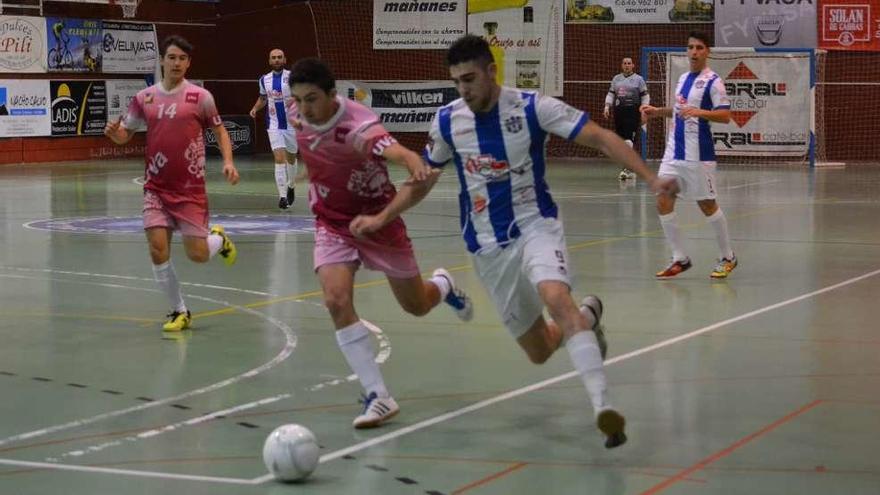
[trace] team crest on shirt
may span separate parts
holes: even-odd
[[[514,115],[505,120],[504,124],[507,131],[514,134],[520,132],[523,128],[523,120],[521,116],[517,115]]]
[[[696,81],[695,86],[696,89],[702,89],[705,85],[706,81],[705,81],[701,79]]]
[[[144,104],[150,104],[153,102],[154,98],[154,97],[153,93],[146,93],[144,97]]]
[[[185,102],[188,103],[198,103],[199,98],[199,94],[196,92],[187,92],[185,95]]]
[[[465,164],[465,169],[471,174],[478,175],[484,178],[487,182],[491,182],[503,180],[509,175],[510,167],[507,161],[497,161],[491,154],[471,155]]]

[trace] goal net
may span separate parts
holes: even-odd
[[[731,103],[731,122],[727,124],[712,123],[713,142],[719,162],[738,164],[795,163],[814,165],[825,160],[823,101],[823,92],[817,83],[824,76],[824,52],[808,49],[713,48],[708,65],[724,80],[726,91]],[[675,87],[680,76],[689,70],[689,63],[684,49],[646,47],[642,49],[642,67],[646,67],[652,102],[657,106],[669,106],[674,97]],[[661,159],[665,148],[666,134],[672,123],[670,119],[653,119],[647,127],[647,137],[643,141],[643,156],[647,159]]]

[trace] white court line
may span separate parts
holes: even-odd
[[[0,269],[24,272],[49,273],[68,275],[77,275],[98,278],[107,278],[120,280],[137,281],[146,281],[155,283],[154,279],[150,278],[130,276],[73,271],[54,269],[40,269],[0,265]],[[201,288],[245,293],[265,297],[280,297],[276,294],[239,288],[207,284],[180,282],[180,285]]]
[[[161,472],[119,469],[89,466],[57,464],[41,462],[22,461],[10,459],[0,459],[0,465],[4,465],[55,470],[122,475],[153,478],[220,483],[247,485],[252,485],[256,484],[252,480],[232,478],[200,476]]]
[[[577,376],[577,372],[569,372],[471,405],[394,431],[384,435],[321,456],[319,463],[325,463],[368,448],[487,407],[540,389]],[[609,366],[713,331],[731,324],[838,289],[880,274],[880,270],[875,270],[839,283],[716,323],[607,360],[604,365]],[[120,470],[82,466],[27,462],[8,459],[0,459],[0,464],[78,471],[154,477],[173,479],[254,485],[263,483],[273,479],[271,475],[263,475],[249,480],[217,477],[177,475],[179,474]]]
[[[186,294],[187,297],[204,301],[234,309],[250,314],[267,321],[282,331],[286,339],[283,349],[271,360],[258,367],[216,383],[170,397],[139,405],[65,423],[16,435],[0,440],[0,446],[94,423],[104,420],[176,402],[217,390],[255,376],[276,366],[288,358],[292,353],[297,343],[297,336],[289,326],[277,319],[249,308],[205,297],[190,294]],[[0,274],[0,278],[13,278],[95,285],[103,287],[145,291],[159,293],[156,289],[139,288],[114,284],[52,278],[43,278],[5,274]]]
[[[482,401],[471,405],[394,431],[384,435],[321,456],[320,463],[328,462],[437,424],[540,389],[577,376],[577,372],[573,371]],[[774,310],[860,281],[880,274],[880,270],[876,270],[857,277],[799,296],[713,324],[673,338],[606,360],[606,366],[621,362],[713,331],[718,329]],[[264,475],[251,480],[257,484],[271,480],[273,475]]]
[[[741,184],[734,186],[730,186],[723,188],[726,190],[738,189],[755,185],[763,185],[776,183],[781,182],[781,179],[774,179],[776,180],[763,181],[759,181]]]
[[[292,397],[292,394],[282,394],[243,404],[186,420],[145,431],[119,439],[63,453],[56,457],[47,458],[46,462],[60,462],[61,459],[69,457],[80,457],[84,455],[97,452],[126,443],[131,443],[165,434],[187,426],[194,426],[215,419],[266,405]]]

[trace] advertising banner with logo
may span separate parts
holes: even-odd
[[[468,14],[469,32],[487,38],[498,69],[497,80],[499,84],[522,89],[538,90],[547,95],[561,96],[563,91],[564,68],[563,51],[563,0],[504,0],[492,1],[477,2],[484,10]]]
[[[226,116],[221,116],[224,125],[230,137],[234,154],[254,154],[254,120],[248,115],[228,115]],[[205,134],[205,147],[206,155],[211,156],[221,156],[220,149],[213,129],[206,129]]]
[[[728,47],[816,48],[816,4],[819,0],[804,0],[785,2],[772,2],[765,0],[719,0],[715,6],[715,46]]]
[[[158,55],[158,45],[154,24],[108,21],[103,21],[102,56],[103,73],[153,73],[159,60]]]
[[[714,22],[714,0],[566,0],[566,22],[573,23],[699,23]]]
[[[340,95],[359,102],[371,108],[379,117],[384,127],[390,132],[427,132],[438,109],[458,98],[459,96],[451,81],[438,81],[399,83],[367,83],[359,81],[337,81],[337,90]]]
[[[47,36],[46,40],[47,50],[47,62],[48,70],[54,72],[101,72],[102,44],[102,20],[48,17],[45,19]]]
[[[23,73],[21,72],[36,73],[47,71],[46,58],[46,27],[45,20],[40,17],[16,16],[0,16],[0,72]]]
[[[51,131],[49,81],[23,80],[0,80],[0,137],[49,136]]]
[[[818,32],[820,48],[832,50],[871,51],[880,51],[880,0],[819,0],[819,23]]]
[[[106,80],[107,107],[107,121],[116,121],[127,112],[129,104],[139,91],[146,88],[147,84],[145,80],[142,79],[138,80]],[[137,130],[146,130],[146,125]]]
[[[107,97],[105,81],[92,81],[78,80],[76,81],[50,81],[50,89],[52,98],[51,107],[51,136],[102,135],[107,119]]]
[[[724,125],[715,123],[711,125],[716,153],[720,155],[741,156],[802,156],[808,151],[810,137],[811,92],[810,79],[810,54],[806,52],[753,52],[723,53],[715,52],[710,56],[709,65],[724,81],[731,105],[731,123]],[[677,81],[681,74],[689,70],[689,60],[684,52],[669,54],[668,81]],[[673,101],[675,84],[669,84],[667,101]]]
[[[373,49],[444,49],[457,39],[465,34],[467,0],[373,0]]]

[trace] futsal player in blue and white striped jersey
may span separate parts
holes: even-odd
[[[292,100],[289,83],[290,71],[284,68],[287,62],[284,52],[279,49],[272,49],[269,54],[269,64],[272,70],[259,78],[259,96],[250,112],[251,118],[256,118],[257,113],[266,106],[266,128],[275,162],[274,172],[276,185],[279,196],[279,208],[288,209],[294,202],[298,163],[296,155],[298,151],[295,131],[288,120],[288,108]]]
[[[558,348],[565,346],[592,402],[599,429],[606,435],[605,447],[613,448],[626,442],[624,416],[612,407],[607,396],[603,361],[606,348],[601,326],[602,302],[595,296],[586,296],[578,307],[573,298],[564,236],[558,210],[545,179],[545,146],[549,133],[601,150],[609,157],[639,174],[659,193],[672,193],[673,180],[659,180],[623,140],[589,120],[589,115],[554,98],[500,86],[494,81],[497,70],[486,40],[470,34],[457,40],[449,49],[447,57],[451,77],[462,97],[439,109],[432,124],[425,160],[437,169],[452,161],[459,179],[462,235],[480,279],[489,293],[505,325],[534,364],[545,363]],[[384,219],[394,218],[425,195],[399,194],[381,214],[357,220],[360,235],[380,229]],[[542,317],[545,306],[554,320],[549,322]]]
[[[690,71],[682,74],[678,81],[672,106],[659,108],[644,104],[640,109],[645,118],[673,118],[673,124],[669,132],[665,151],[658,174],[662,177],[674,178],[678,185],[678,198],[695,200],[715,231],[719,249],[719,259],[709,277],[717,279],[726,278],[738,264],[730,243],[726,217],[717,203],[714,176],[716,160],[712,133],[710,127],[711,122],[728,123],[731,117],[730,104],[723,81],[720,76],[708,67],[709,48],[707,35],[699,32],[691,32],[688,39],[687,52]],[[672,260],[667,267],[656,273],[656,277],[662,279],[674,277],[690,268],[693,264],[684,249],[682,236],[674,211],[676,196],[657,196],[657,210],[666,239],[672,250]]]

